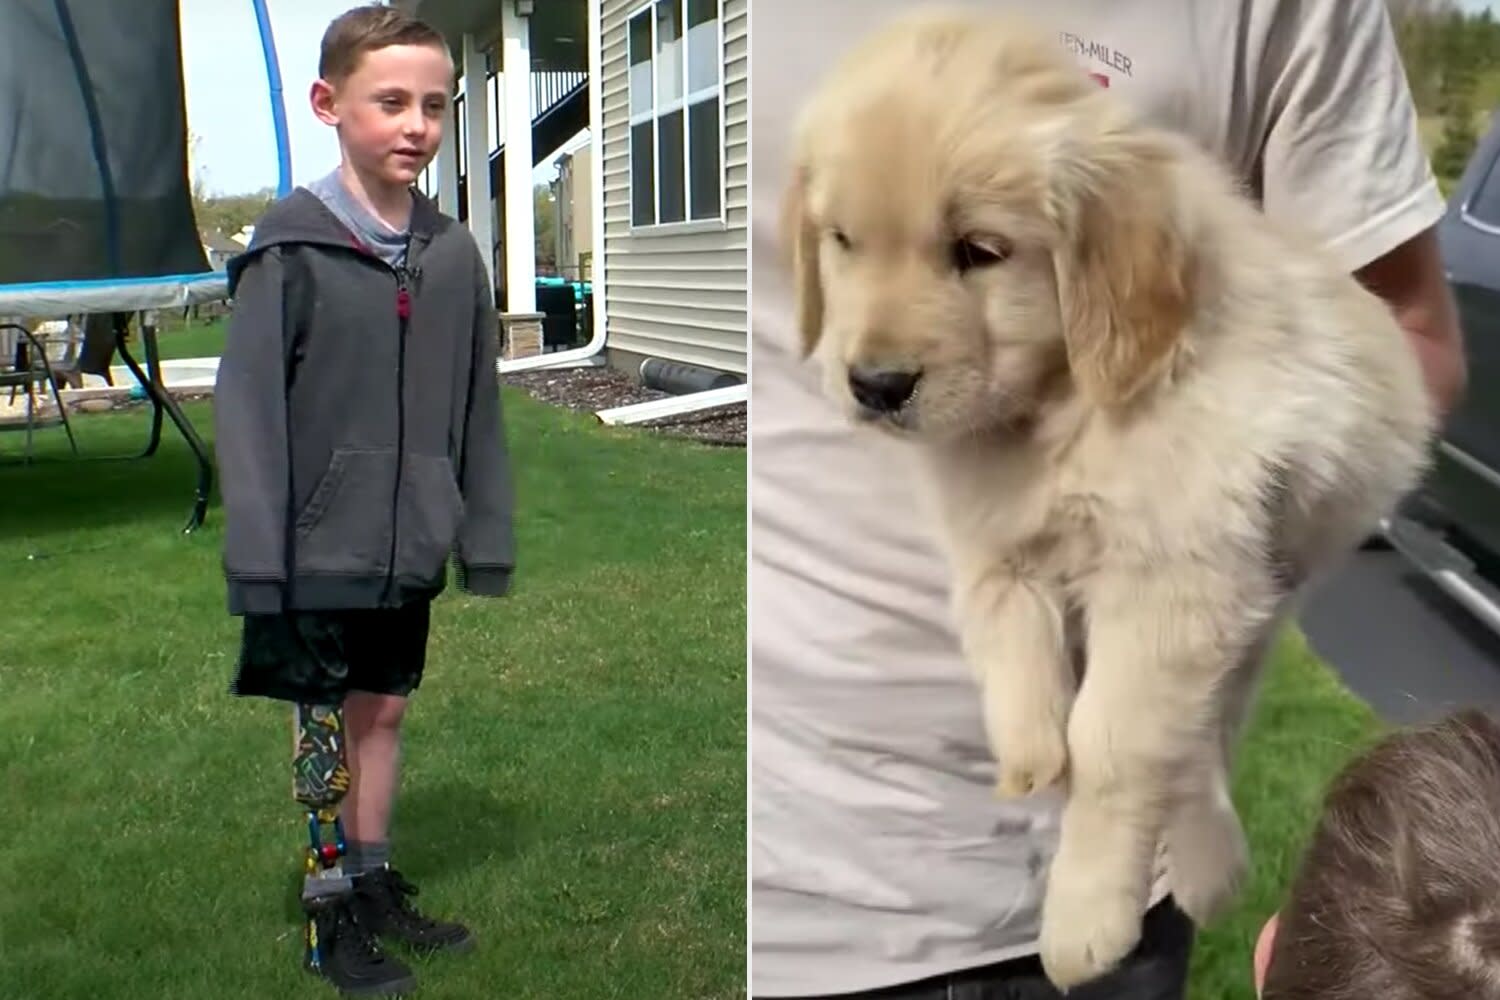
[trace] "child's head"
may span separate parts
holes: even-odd
[[[1286,907],[1264,933],[1257,949],[1257,979],[1264,973],[1263,1000],[1458,1000],[1500,999],[1500,723],[1479,711],[1465,711],[1432,725],[1394,733],[1354,762],[1335,780]]]
[[[328,26],[322,41],[318,80],[312,85],[311,102],[320,120],[337,128],[342,154],[361,176],[391,186],[410,186],[434,156],[440,141],[453,86],[454,66],[443,35],[425,23],[384,4],[371,4],[346,11]]]

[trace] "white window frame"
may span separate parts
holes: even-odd
[[[697,231],[720,231],[726,229],[727,207],[727,116],[725,103],[724,16],[725,0],[715,0],[715,86],[694,91],[688,89],[690,62],[688,51],[687,0],[677,0],[682,30],[682,97],[665,108],[659,104],[658,43],[656,7],[662,0],[647,0],[630,9],[624,23],[626,39],[627,187],[629,195],[626,208],[630,232],[637,235],[661,235]],[[662,115],[681,110],[683,127],[682,150],[684,221],[635,223],[635,167],[632,133],[635,126],[651,122],[653,186],[653,220],[660,220],[662,196],[659,125]],[[718,186],[718,215],[693,219],[691,161],[692,136],[689,111],[692,106],[712,95],[716,96],[718,105],[718,167],[716,182]],[[651,28],[651,107],[649,111],[634,114],[630,102],[630,49],[631,27],[636,18],[646,15]]]

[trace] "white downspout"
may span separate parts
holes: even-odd
[[[576,367],[595,358],[605,350],[607,338],[606,300],[604,277],[608,262],[605,244],[603,195],[602,24],[601,0],[588,0],[589,128],[591,149],[596,152],[591,158],[590,180],[591,216],[593,235],[593,268],[591,279],[595,297],[591,340],[583,347],[520,359],[498,361],[497,367],[501,373],[553,368]]]
[[[740,384],[595,411],[595,417],[603,423],[613,425],[633,424],[747,402],[748,384]]]

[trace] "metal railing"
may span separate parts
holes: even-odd
[[[588,73],[584,71],[557,71],[555,72],[534,73],[532,77],[532,87],[531,108],[533,120],[562,101],[588,81]]]
[[[535,122],[588,82],[587,72],[566,72],[533,73],[530,100],[531,121]],[[466,95],[460,94],[454,98],[453,110],[460,174],[467,174],[467,138],[464,132],[464,108]],[[503,111],[499,100],[491,99],[491,131],[488,152],[492,155],[502,144],[502,129]],[[496,77],[492,72],[486,82]]]
[[[531,90],[529,101],[531,121],[535,122],[563,101],[579,87],[587,83],[589,75],[585,72],[569,71],[535,72],[531,74]],[[492,155],[500,144],[502,113],[499,100],[493,101],[491,124],[493,143],[489,151]],[[489,72],[487,82],[495,78],[495,73]]]
[[[532,125],[589,82],[587,71],[548,71],[531,73],[530,111]],[[461,220],[464,216],[466,203],[466,189],[469,170],[468,141],[464,118],[465,93],[454,97],[450,124],[455,132],[460,204],[455,207]],[[490,133],[487,152],[491,158],[503,144],[502,131],[503,110],[497,93],[487,93],[491,106]],[[496,78],[495,59],[492,52],[486,60],[486,88]],[[435,185],[430,173],[419,182],[425,193],[434,194],[426,188]]]
[[[538,278],[547,277],[558,278],[578,282],[590,282],[592,278],[592,271],[590,257],[588,253],[579,254],[579,263],[575,265],[554,263],[546,265],[538,264],[537,273]]]

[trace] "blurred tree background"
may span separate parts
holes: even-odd
[[[1434,171],[1446,193],[1458,179],[1484,127],[1500,103],[1500,25],[1488,9],[1468,14],[1451,0],[1387,0],[1406,71],[1419,112],[1422,135],[1433,162]]]

